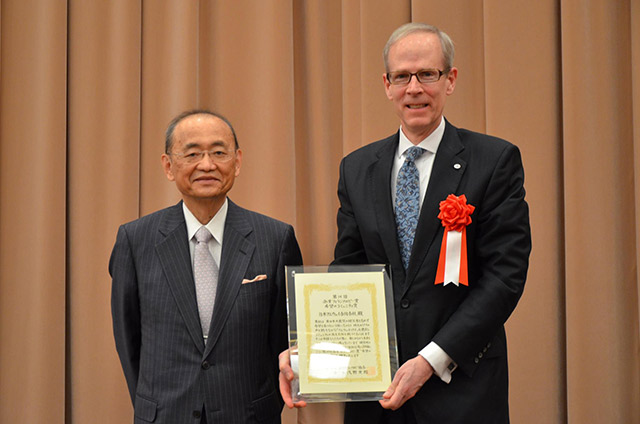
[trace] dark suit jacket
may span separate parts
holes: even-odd
[[[531,246],[528,212],[523,185],[523,170],[519,149],[504,140],[456,128],[447,122],[444,135],[436,155],[426,195],[423,203],[407,273],[403,268],[397,240],[390,184],[393,159],[399,140],[398,134],[363,147],[344,158],[340,166],[338,226],[338,239],[335,251],[335,264],[385,263],[390,265],[393,281],[397,332],[401,364],[414,357],[431,341],[436,342],[459,365],[448,386],[434,375],[402,409],[411,408],[420,423],[508,423],[508,391],[506,339],[503,325],[515,307],[523,291]],[[435,285],[435,276],[444,229],[438,217],[439,205],[449,194],[466,195],[468,202],[476,207],[467,230],[469,286]],[[347,406],[347,423],[376,423],[382,408],[376,403],[351,402]]]
[[[282,404],[277,383],[277,355],[288,347],[285,286],[285,265],[299,265],[302,261],[293,228],[289,225],[244,209],[230,201],[225,225],[218,286],[208,342],[205,347],[200,325],[185,221],[181,203],[141,218],[120,227],[109,265],[112,282],[112,312],[115,340],[135,411],[135,423],[194,423],[204,404],[209,422],[234,423],[279,423]],[[261,274],[267,274],[266,280],[242,285],[243,279],[252,279]]]

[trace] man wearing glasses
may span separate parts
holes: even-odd
[[[519,149],[504,140],[457,128],[443,118],[446,98],[454,92],[458,71],[453,65],[454,49],[449,36],[432,26],[412,22],[398,28],[391,36],[384,49],[385,72],[383,78],[386,95],[392,102],[402,125],[396,134],[361,148],[345,157],[340,165],[338,231],[334,264],[388,263],[392,274],[400,366],[381,402],[347,402],[344,423],[426,423],[430,424],[509,423],[506,337],[503,325],[514,309],[524,289],[531,245],[528,212],[523,185],[524,175]],[[292,378],[286,355],[281,355],[281,381]],[[287,406],[293,406],[285,384],[280,384]]]
[[[167,178],[175,183],[183,199],[176,205],[143,217],[120,227],[109,265],[112,281],[112,312],[115,341],[134,407],[135,423],[280,423],[282,404],[277,387],[277,356],[287,345],[284,266],[303,263],[292,226],[236,206],[227,195],[240,171],[242,156],[233,127],[223,116],[205,110],[195,110],[178,115],[168,126],[162,163]]]

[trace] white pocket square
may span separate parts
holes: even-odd
[[[255,282],[261,281],[267,279],[267,275],[265,274],[262,274],[258,275],[254,278],[250,280],[248,279],[244,279],[242,280],[242,284],[254,283]]]

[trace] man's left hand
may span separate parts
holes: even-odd
[[[383,408],[395,410],[399,408],[409,399],[413,397],[429,378],[433,375],[434,371],[430,364],[422,356],[418,356],[406,362],[398,369],[390,386],[383,395],[383,399],[379,401]]]

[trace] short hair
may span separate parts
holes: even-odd
[[[384,63],[386,72],[390,72],[388,61],[389,49],[398,41],[413,33],[420,32],[436,34],[440,41],[443,54],[443,59],[445,67],[444,71],[447,72],[453,67],[453,63],[455,52],[453,42],[447,34],[436,27],[432,25],[421,23],[408,23],[399,27],[392,33],[385,46],[383,52]]]
[[[176,126],[184,119],[190,116],[201,114],[209,115],[217,118],[223,121],[228,126],[232,133],[236,151],[239,147],[237,137],[234,128],[228,119],[219,113],[204,109],[195,109],[187,111],[181,113],[171,120],[167,128],[165,135],[165,153],[169,155],[173,144],[173,137]]]

